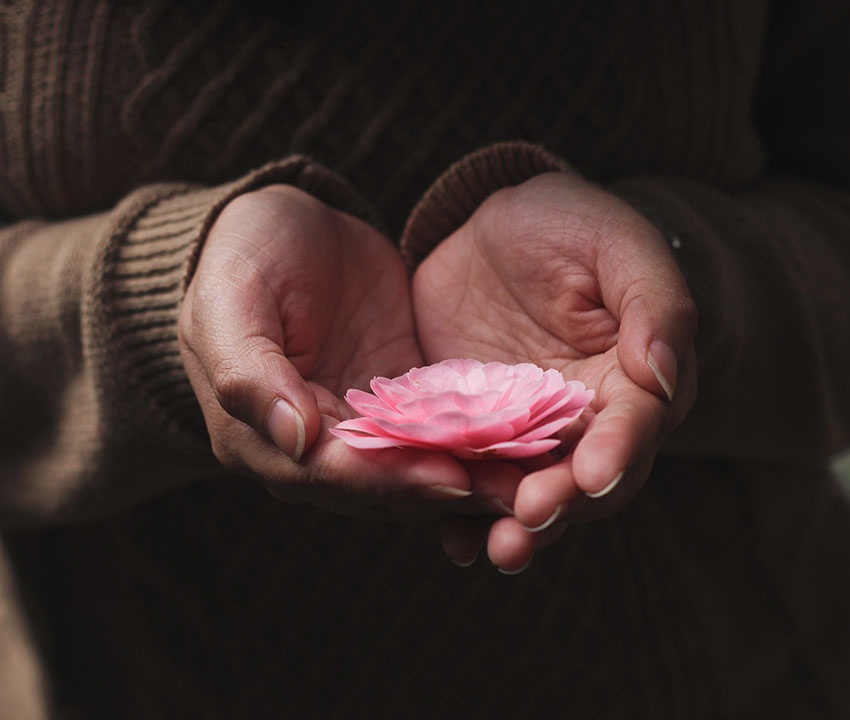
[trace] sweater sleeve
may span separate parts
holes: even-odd
[[[173,486],[221,472],[211,453],[200,410],[182,365],[176,332],[180,305],[204,239],[220,210],[235,196],[271,182],[294,184],[337,208],[374,221],[370,210],[347,183],[323,167],[298,156],[261,168],[237,181],[211,188],[175,183],[146,186],[132,193],[109,212],[65,221],[25,220],[0,230],[0,520],[5,526],[75,520],[107,512]]]

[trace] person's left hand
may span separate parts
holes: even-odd
[[[423,362],[414,333],[407,274],[397,251],[378,230],[292,186],[272,185],[237,196],[226,205],[210,228],[182,306],[178,330],[182,359],[207,425],[212,452],[226,470],[259,480],[275,498],[285,502],[304,503],[340,513],[405,521],[445,517],[459,498],[468,499],[468,473],[455,458],[415,449],[388,448],[368,453],[358,452],[330,433],[330,428],[353,414],[340,396],[349,387],[364,387],[375,373],[394,375]]]
[[[419,340],[428,364],[454,357],[511,363],[528,362],[560,370],[568,380],[578,379],[597,392],[593,402],[579,421],[563,432],[560,456],[544,457],[519,469],[518,482],[506,483],[503,472],[494,486],[484,471],[474,473],[473,486],[477,493],[496,497],[512,512],[494,522],[459,517],[443,528],[443,546],[459,565],[472,562],[486,538],[490,560],[504,572],[518,572],[532,560],[534,550],[562,531],[566,521],[582,521],[609,515],[624,506],[645,480],[664,437],[684,419],[696,396],[696,357],[693,344],[698,314],[681,273],[661,233],[629,205],[574,175],[556,173],[538,176],[518,186],[501,190],[487,199],[460,229],[441,243],[419,267],[413,279],[413,302]]]

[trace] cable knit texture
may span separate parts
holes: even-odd
[[[702,718],[845,718],[850,711],[848,508],[824,470],[828,452],[850,443],[850,392],[844,379],[850,351],[846,290],[850,285],[850,112],[846,96],[848,9],[838,3],[627,0],[473,4],[413,0],[405,3],[61,0],[0,3],[0,314],[0,517],[9,529],[4,536],[11,564],[0,589],[0,669],[17,705],[0,694],[0,717],[119,718],[439,717]],[[212,455],[176,347],[176,317],[206,231],[229,198],[269,182],[290,182],[400,238],[410,267],[462,223],[492,191],[568,165],[626,198],[678,241],[678,254],[700,309],[701,396],[689,421],[666,447],[647,487],[626,510],[609,520],[573,528],[519,577],[503,577],[482,562],[462,571],[445,561],[432,528],[386,526],[277,504],[252,481],[224,476]]]

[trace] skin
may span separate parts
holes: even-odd
[[[295,503],[308,503],[340,513],[408,518],[430,518],[446,514],[445,504],[468,492],[470,481],[467,471],[451,457],[422,451],[389,449],[364,454],[329,434],[328,428],[354,415],[341,397],[349,387],[366,387],[374,374],[394,376],[424,362],[414,333],[407,275],[396,250],[379,232],[355,218],[332,209],[302,191],[286,186],[272,186],[238,197],[225,208],[211,229],[181,311],[179,325],[180,347],[187,373],[200,403],[216,457],[230,471],[259,479],[277,499]],[[295,408],[300,417],[274,415],[279,398]]]
[[[562,456],[541,469],[524,467],[512,495],[503,487],[499,496],[514,514],[474,533],[469,522],[444,527],[443,546],[462,565],[470,560],[485,541],[491,562],[512,573],[527,566],[536,550],[568,522],[585,521],[609,515],[623,507],[645,481],[663,439],[687,415],[696,395],[696,358],[693,345],[698,313],[665,239],[644,217],[620,200],[574,175],[544,174],[493,194],[458,231],[439,245],[415,272],[412,289],[418,335],[426,359],[430,364],[451,357],[472,357],[483,361],[528,362],[559,369],[567,379],[578,379],[596,390],[595,398],[578,423],[568,427],[562,438]],[[671,401],[663,385],[674,392]]]
[[[494,194],[420,265],[410,285],[396,249],[375,229],[291,187],[273,186],[237,197],[224,209],[211,230],[182,308],[179,329],[184,363],[206,419],[215,455],[228,470],[258,478],[277,499],[305,502],[339,512],[408,519],[442,518],[442,547],[456,563],[470,564],[485,544],[492,563],[509,574],[527,567],[535,551],[562,535],[565,523],[609,515],[623,506],[644,481],[664,436],[684,418],[696,394],[696,365],[693,345],[697,314],[676,264],[659,232],[629,206],[575,176],[548,174]],[[328,428],[353,414],[341,398],[349,387],[366,388],[373,375],[396,376],[415,366],[451,357],[524,362],[560,369],[567,379],[579,379],[597,390],[592,407],[564,433],[560,454],[521,463],[483,462],[462,464],[448,456],[413,450],[356,451],[328,433]],[[300,417],[279,410],[283,398]],[[599,498],[588,497],[608,488],[619,475],[617,485]],[[663,386],[676,389],[670,402]]]

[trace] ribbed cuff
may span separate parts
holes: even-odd
[[[122,427],[150,436],[163,438],[169,444],[193,451],[207,446],[204,420],[180,358],[177,327],[181,304],[206,237],[221,210],[236,196],[275,182],[297,186],[331,206],[378,225],[376,215],[347,182],[325,168],[302,157],[295,157],[261,168],[236,181],[210,189],[182,184],[165,184],[146,187],[132,194],[115,210],[113,222],[85,284],[84,318],[85,340],[91,350],[102,391],[112,407],[118,409]]]
[[[487,197],[502,188],[517,185],[537,175],[549,172],[568,172],[569,166],[540,147],[521,141],[494,144],[465,156],[439,177],[417,204],[408,221],[401,243],[402,255],[408,268],[415,268],[437,245],[463,225]]]

